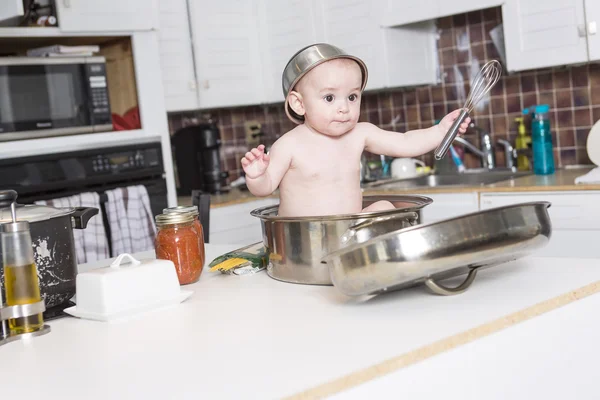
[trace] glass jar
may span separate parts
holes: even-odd
[[[204,234],[202,225],[199,218],[199,212],[197,206],[177,206],[163,209],[163,214],[176,213],[191,213],[194,217],[194,226],[198,233],[199,238],[199,242],[198,244],[203,261],[203,266],[205,259],[205,251]]]
[[[198,281],[204,265],[204,255],[199,246],[200,236],[195,223],[195,216],[191,213],[168,213],[156,215],[155,219],[157,227],[157,233],[155,241],[155,253],[157,259],[163,259],[172,261],[174,263],[180,284],[185,285]]]

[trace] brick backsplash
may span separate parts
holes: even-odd
[[[471,115],[475,124],[489,131],[494,142],[498,139],[507,139],[513,144],[517,134],[517,126],[514,120],[524,108],[537,104],[549,104],[556,165],[590,164],[585,147],[588,133],[594,121],[600,120],[600,64],[585,64],[576,66],[544,69],[508,74],[504,72],[502,78]],[[365,93],[361,106],[361,121],[367,121],[386,129],[402,132],[408,130],[428,127],[451,110],[462,107],[469,92],[469,80],[488,59],[500,59],[489,35],[490,30],[501,23],[501,11],[500,7],[442,18],[437,21],[439,66],[442,81],[439,85]],[[281,135],[295,126],[287,119],[281,103],[272,105],[228,108],[169,114],[169,126],[172,133],[181,127],[200,122],[209,115],[217,120],[220,129],[223,145],[221,149],[223,168],[230,172],[230,180],[239,177],[241,170],[239,160],[248,149],[245,139],[244,121],[256,120],[262,124],[264,134],[263,143],[270,145]],[[465,152],[465,162],[468,168],[479,166],[479,159]],[[503,149],[497,147],[496,155],[498,165],[504,165]],[[478,145],[478,140],[475,134],[469,132],[464,137]],[[431,166],[433,159],[431,153],[420,158]]]

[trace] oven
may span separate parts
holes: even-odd
[[[107,191],[137,185],[143,185],[147,192],[151,210],[153,216],[161,213],[164,208],[168,207],[168,199],[161,144],[159,137],[149,140],[128,144],[51,154],[5,159],[0,160],[0,190],[13,189],[18,192],[18,204],[32,204],[37,201],[61,198],[87,192],[98,193],[103,216],[106,234],[110,235],[109,222],[106,218]],[[109,251],[112,257],[114,252],[110,247]],[[107,240],[110,246],[111,241],[109,236]]]
[[[45,137],[109,131],[113,129],[107,79],[105,57],[0,57],[0,142]]]

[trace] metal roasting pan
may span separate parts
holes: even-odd
[[[378,221],[372,221],[349,228],[343,235],[341,248],[324,256],[321,261],[328,265],[332,284],[344,294],[351,296],[370,295],[425,284],[432,292],[442,295],[452,295],[464,292],[473,282],[479,270],[511,261],[533,253],[546,245],[551,238],[551,222],[548,212],[551,203],[542,201],[516,204],[476,212],[436,222],[417,225],[389,232],[382,235],[370,235],[371,231],[377,230]],[[457,287],[451,288],[441,285],[440,280],[467,274],[464,282]]]

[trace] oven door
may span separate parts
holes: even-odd
[[[93,131],[90,121],[88,101],[88,84],[85,78],[85,64],[75,59],[66,60],[47,58],[38,59],[8,58],[0,61],[0,141],[15,140],[89,132]]]

